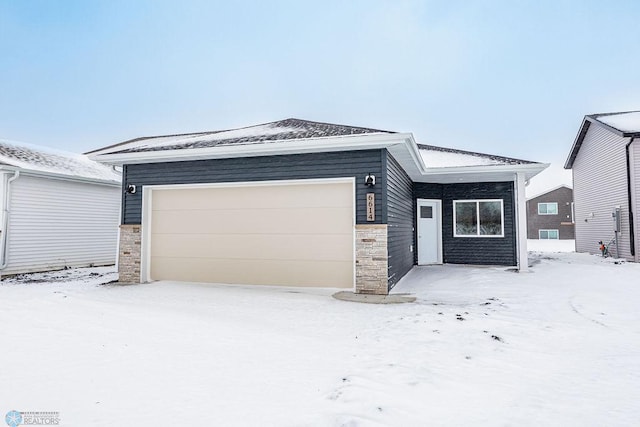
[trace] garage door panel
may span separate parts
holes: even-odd
[[[353,225],[350,208],[289,209],[265,209],[255,208],[249,209],[201,210],[189,210],[153,211],[152,216],[152,229],[158,234],[168,232],[174,233],[241,234],[252,234],[267,233],[272,234],[339,233],[352,233]]]
[[[188,206],[193,209],[225,209],[231,206],[240,209],[252,209],[257,206],[265,208],[296,208],[351,207],[353,196],[352,188],[343,184],[300,184],[296,185],[256,186],[248,187],[243,186],[212,188],[197,188],[161,191],[155,192],[153,200],[153,210],[171,210],[179,206]]]
[[[354,210],[353,182],[317,182],[312,184],[290,184],[187,188],[183,187],[152,189],[150,209],[149,253],[150,261],[149,273],[152,280],[169,280],[245,284],[304,286],[352,287],[354,279]]]
[[[152,266],[151,273],[152,279],[159,278],[170,280],[184,281],[187,276],[191,282],[212,282],[211,278],[216,277],[216,283],[262,285],[273,285],[311,287],[333,287],[348,288],[352,287],[353,277],[353,266],[351,261],[329,261],[325,262],[315,261],[278,261],[242,259],[238,260],[214,260],[203,258],[184,258],[152,257]]]
[[[353,234],[333,235],[274,235],[244,234],[240,235],[230,234],[221,235],[201,234],[155,234],[151,237],[154,241],[154,248],[153,255],[158,257],[185,258],[199,257],[229,259],[254,259],[271,260],[278,259],[331,261],[349,259],[353,252]]]

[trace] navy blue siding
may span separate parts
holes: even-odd
[[[517,264],[515,221],[514,188],[513,182],[489,182],[491,183],[437,184],[414,183],[414,198],[438,199],[442,200],[442,209],[443,262],[455,264],[506,265],[513,266]],[[502,199],[504,207],[504,237],[500,238],[492,237],[453,237],[453,200],[466,200],[467,199]],[[417,264],[417,254],[415,260]]]
[[[388,229],[388,284],[390,290],[413,266],[414,262],[411,250],[414,245],[414,219],[413,182],[395,159],[387,151],[386,164],[386,184],[385,188],[387,204],[386,208]]]
[[[382,190],[383,182],[371,189],[364,185],[364,178],[369,172],[381,178],[387,150],[366,150],[364,151],[336,152],[225,159],[125,165],[123,172],[123,186],[134,184],[140,189],[146,185],[157,185],[254,181],[356,177],[356,223],[384,223]],[[135,194],[123,194],[123,224],[141,224],[142,190]],[[376,222],[366,222],[366,196],[367,192],[374,192],[376,196]]]

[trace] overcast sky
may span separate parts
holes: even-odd
[[[0,138],[15,140],[81,152],[140,136],[225,129],[293,117],[312,120],[413,132],[418,142],[553,163],[555,169],[538,179],[549,187],[569,177],[559,173],[585,113],[640,110],[640,2],[636,0],[588,1],[373,1],[172,1],[0,0]]]

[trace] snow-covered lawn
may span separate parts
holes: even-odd
[[[568,240],[549,240],[531,239],[527,239],[527,247],[529,251],[540,252],[575,252],[575,240],[572,239]]]
[[[640,266],[579,253],[532,253],[532,273],[519,274],[499,268],[476,268],[447,265],[415,268],[393,291],[414,293],[418,298],[414,304],[372,305],[338,301],[329,296],[336,290],[251,287],[162,282],[135,286],[103,285],[116,277],[104,269],[86,269],[5,280],[0,286],[0,417],[12,409],[20,411],[60,411],[61,425],[75,426],[254,425],[389,425],[608,426],[637,425],[640,413]]]

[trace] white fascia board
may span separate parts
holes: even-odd
[[[168,161],[182,161],[210,159],[248,157],[338,151],[374,149],[384,148],[393,145],[413,141],[413,135],[405,133],[375,133],[377,134],[356,135],[288,140],[283,140],[264,143],[237,145],[226,145],[203,148],[195,148],[179,150],[150,151],[127,153],[101,154],[89,155],[90,159],[104,163],[113,165],[167,162]]]
[[[0,171],[9,171],[11,172],[20,171],[21,176],[23,175],[63,180],[68,181],[79,182],[103,185],[120,187],[122,182],[118,181],[104,180],[79,176],[70,175],[41,171],[32,170],[11,166],[0,166]]]
[[[488,165],[474,166],[452,167],[429,168],[421,175],[428,183],[429,177],[442,176],[461,176],[475,174],[507,174],[524,173],[527,179],[528,180],[541,172],[545,169],[550,166],[550,164],[542,163],[537,163],[533,164],[509,165]]]

